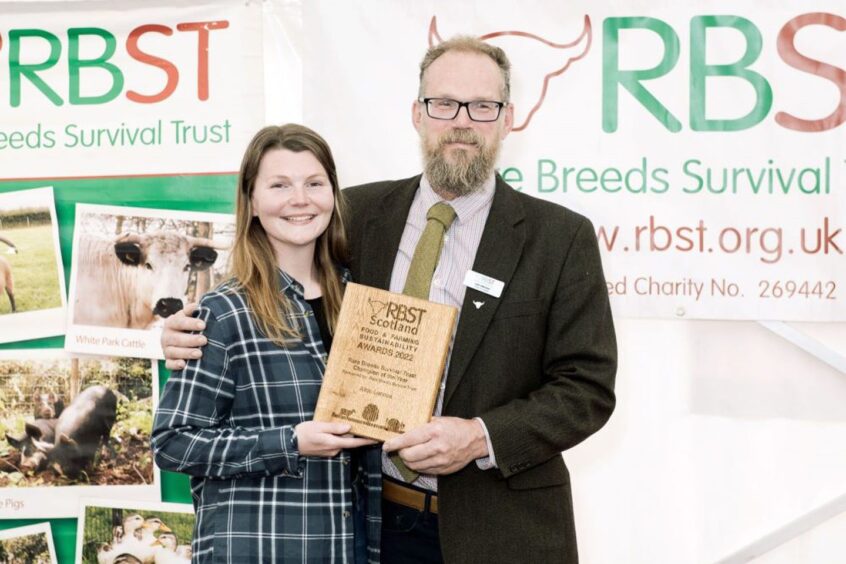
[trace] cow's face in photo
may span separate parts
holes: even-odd
[[[124,265],[137,269],[139,280],[138,287],[142,293],[140,297],[156,316],[167,317],[182,309],[191,270],[202,271],[209,269],[215,262],[218,255],[207,240],[166,232],[140,234],[124,234],[115,241],[114,250],[117,257]]]

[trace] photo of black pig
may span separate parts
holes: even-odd
[[[64,408],[64,402],[61,397],[52,392],[40,392],[33,395],[34,415],[35,419],[55,419],[59,417]]]
[[[33,440],[37,449],[47,454],[48,462],[60,473],[70,478],[76,478],[90,466],[101,446],[107,446],[112,427],[116,421],[117,398],[113,392],[104,386],[96,385],[83,390],[63,411],[56,421],[53,445],[45,441]]]
[[[154,480],[154,466],[150,449],[150,435],[154,407],[154,366],[150,360],[124,357],[71,357],[61,350],[27,351],[0,352],[0,494],[4,488],[19,489],[64,486],[150,485]]]
[[[25,434],[20,437],[16,437],[7,432],[5,436],[9,444],[20,451],[20,460],[18,466],[22,471],[41,471],[47,466],[48,459],[47,452],[37,447],[36,442],[53,445],[55,438],[56,417],[50,419],[39,419],[25,424]]]

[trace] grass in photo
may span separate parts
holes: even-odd
[[[52,562],[48,546],[46,535],[42,533],[23,536],[11,539],[0,540],[0,562],[4,563],[11,562],[18,562],[30,564],[49,564]]]
[[[0,564],[57,564],[51,528],[49,521],[35,524],[0,530]]]
[[[49,309],[62,306],[57,264],[50,210],[46,207],[32,207],[11,210],[0,209],[0,282],[3,294],[0,298],[0,315],[13,312],[13,302],[15,313]]]

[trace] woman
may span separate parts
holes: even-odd
[[[171,374],[156,413],[152,443],[158,467],[191,475],[192,495],[197,518],[192,547],[195,562],[355,562],[378,561],[380,484],[380,456],[378,447],[353,450],[376,442],[347,435],[349,424],[311,422],[342,297],[342,286],[349,274],[339,268],[345,258],[345,240],[335,165],[328,145],[317,133],[305,127],[292,124],[260,130],[248,146],[241,165],[236,203],[236,235],[231,257],[232,278],[202,298],[196,315],[205,322],[206,345],[202,359],[189,361],[185,369]]]

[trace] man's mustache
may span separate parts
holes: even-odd
[[[479,146],[483,145],[483,140],[481,136],[472,130],[468,129],[453,129],[443,134],[438,141],[439,148],[441,148],[447,144],[454,143],[473,144]]]

